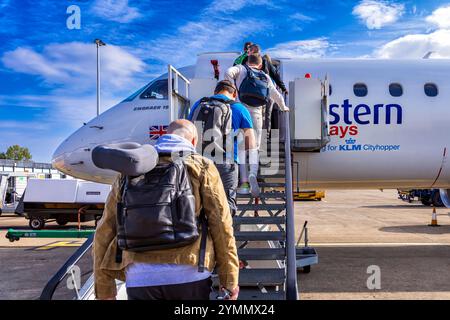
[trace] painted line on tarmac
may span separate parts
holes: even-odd
[[[77,240],[73,241],[58,241],[42,246],[36,247],[32,249],[33,251],[50,250],[61,247],[80,247],[83,243],[85,241],[80,241]]]
[[[411,243],[405,242],[403,243],[308,243],[309,246],[314,247],[379,247],[390,246],[394,247],[407,246],[450,246],[450,243]]]

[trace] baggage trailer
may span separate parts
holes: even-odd
[[[55,221],[60,225],[64,225],[70,222],[76,222],[80,223],[95,220],[99,220],[103,212],[105,202],[112,186],[103,184],[72,179],[30,179],[24,194],[18,207],[16,213],[25,216],[29,221],[29,226],[34,230],[39,230],[44,228],[46,222]]]

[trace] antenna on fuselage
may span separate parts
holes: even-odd
[[[434,51],[431,51],[427,53],[423,58],[424,59],[428,59],[432,56],[431,55],[435,53]]]

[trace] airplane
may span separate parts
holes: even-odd
[[[366,59],[297,59],[273,58],[285,83],[289,85],[288,105],[291,109],[290,119],[293,161],[299,168],[299,175],[294,168],[294,180],[299,182],[301,189],[356,189],[439,188],[444,205],[450,208],[450,163],[447,156],[450,151],[450,127],[447,122],[450,117],[450,60],[440,59],[394,60]],[[96,145],[129,141],[153,144],[172,120],[186,116],[191,105],[199,98],[212,95],[215,83],[223,78],[227,68],[231,66],[238,53],[232,52],[199,54],[196,64],[179,69],[169,66],[167,73],[153,80],[129,97],[84,125],[60,144],[54,153],[52,161],[54,167],[60,171],[80,179],[111,184],[117,173],[97,168],[92,162],[91,151]]]

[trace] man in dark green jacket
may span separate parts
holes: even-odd
[[[248,52],[249,48],[254,44],[251,42],[246,42],[244,45],[243,52],[240,56],[235,59],[233,66],[243,64],[243,61],[247,59],[248,55]]]

